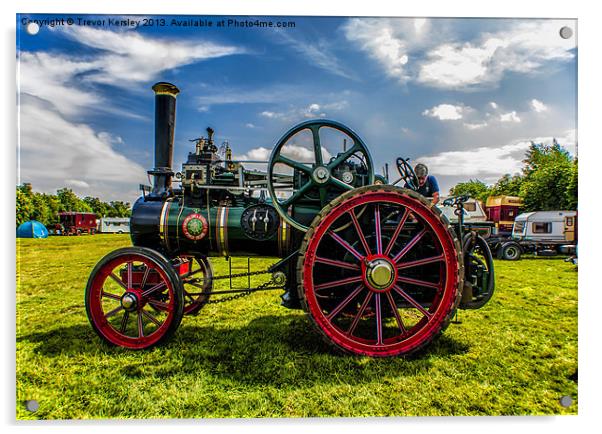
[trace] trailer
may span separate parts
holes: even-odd
[[[98,231],[101,233],[118,233],[116,234],[130,233],[130,218],[116,217],[104,217],[99,220]]]
[[[95,213],[83,212],[75,212],[71,211],[69,212],[62,212],[58,214],[60,223],[55,226],[53,233],[59,235],[79,235],[86,233],[93,235],[97,232],[97,221]]]
[[[499,259],[518,260],[523,253],[532,253],[539,256],[551,256],[561,254],[573,255],[576,251],[577,239],[577,211],[562,210],[560,211],[542,211],[519,214],[515,219],[511,236],[501,236],[489,239],[488,243]]]
[[[501,196],[489,196],[486,201],[485,208],[486,206],[487,219],[495,224],[496,233],[501,235],[511,236],[514,221],[519,214],[519,208],[523,206],[523,202],[520,197],[503,195]]]

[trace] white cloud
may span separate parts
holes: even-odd
[[[251,128],[252,129],[257,127],[252,123],[247,123],[244,125],[248,128]]]
[[[427,59],[420,66],[417,80],[423,84],[440,88],[467,89],[475,87],[497,85],[507,72],[530,73],[539,72],[546,61],[570,61],[575,55],[569,51],[575,47],[575,37],[567,40],[559,37],[558,30],[567,21],[547,20],[517,24],[511,29],[493,33],[484,33],[479,40],[471,42],[457,42],[447,43],[436,47],[427,53]]]
[[[498,108],[498,104],[495,102],[491,101],[489,104],[492,109],[496,110]]]
[[[78,188],[83,189],[89,189],[90,185],[86,182],[81,180],[72,179],[68,179],[64,181],[68,187],[69,186]]]
[[[342,65],[338,59],[334,54],[332,48],[329,43],[324,40],[320,40],[314,44],[291,37],[290,32],[284,31],[278,31],[279,38],[278,40],[286,44],[298,53],[307,58],[311,64],[338,76],[350,79],[356,79],[353,68]]]
[[[332,111],[336,112],[341,110],[348,106],[347,101],[333,101],[335,102],[325,104],[311,103],[306,106],[300,107],[291,107],[281,112],[269,111],[263,111],[259,113],[260,116],[272,119],[280,119],[287,122],[296,122],[300,119],[325,118],[327,115],[328,111]]]
[[[136,197],[135,188],[140,183],[148,183],[145,169],[117,152],[112,146],[119,140],[108,133],[97,133],[89,125],[70,122],[54,110],[49,110],[47,103],[32,97],[25,97],[19,111],[20,126],[19,133],[19,182],[32,182],[36,191],[52,192],[66,185],[73,187],[80,194],[91,194],[104,196],[108,199],[132,199]]]
[[[294,143],[289,143],[282,147],[281,154],[296,161],[309,163],[314,161],[314,154],[313,149]],[[250,150],[245,153],[240,155],[237,159],[244,160],[253,160],[268,161],[271,154],[272,150],[264,147],[258,147]],[[322,147],[322,151],[324,159],[330,159],[332,156],[330,152],[324,147]]]
[[[264,111],[260,113],[261,116],[269,118],[279,118],[283,116],[283,115],[284,114],[275,112],[269,111]]]
[[[88,27],[76,26],[62,28],[65,34],[79,43],[105,51],[93,61],[95,68],[89,71],[85,79],[93,82],[124,86],[132,82],[141,82],[150,80],[160,72],[208,59],[244,53],[242,48],[229,45],[222,45],[204,40],[188,41],[152,38],[135,31],[115,32]]]
[[[470,108],[456,105],[446,104],[440,104],[422,112],[422,115],[430,117],[437,118],[441,120],[457,120],[462,119],[464,113],[470,110]]]
[[[408,41],[411,37],[416,38],[424,31],[429,22],[421,20],[415,21],[389,19],[353,18],[342,27],[347,39],[355,43],[371,57],[378,62],[388,76],[394,78],[403,83],[411,79],[405,65],[409,62],[408,50]]]
[[[465,123],[463,124],[467,129],[472,130],[482,129],[488,125],[487,122],[483,122],[479,123]]]
[[[552,144],[553,137],[536,137],[529,140],[525,139],[517,140],[499,147],[483,147],[462,151],[447,151],[434,155],[421,157],[416,160],[425,163],[429,167],[429,171],[437,176],[463,177],[467,180],[473,178],[477,178],[489,183],[493,183],[506,173],[512,174],[519,173],[523,166],[522,161],[532,141],[536,143]],[[568,130],[563,133],[561,137],[557,137],[557,142],[574,156],[576,151],[575,130]]]
[[[540,113],[548,110],[548,107],[542,102],[536,99],[532,99],[530,102],[530,104],[532,108],[535,112]]]
[[[511,111],[511,112],[500,114],[499,118],[500,122],[510,122],[517,123],[521,122],[521,118],[517,115],[516,111]]]

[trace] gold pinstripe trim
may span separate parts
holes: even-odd
[[[218,207],[217,211],[216,220],[216,242],[218,250],[218,254],[225,256],[228,256],[228,244],[227,239],[228,235],[227,228],[228,219],[227,218],[229,209],[226,207]]]

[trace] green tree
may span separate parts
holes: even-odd
[[[120,201],[110,201],[110,207],[108,217],[130,217],[131,214],[130,205],[129,203]]]
[[[468,195],[473,198],[480,200],[484,202],[490,194],[490,188],[483,182],[477,179],[473,180],[472,179],[467,182],[459,183],[450,190],[450,194],[453,196],[464,195]]]
[[[23,186],[17,186],[16,191],[16,225],[18,226],[23,223],[30,220],[30,217],[34,210],[31,196],[21,187]]]
[[[575,159],[571,168],[571,173],[569,178],[569,182],[566,189],[566,194],[567,208],[571,210],[576,210],[578,205],[578,163],[577,159]]]
[[[33,209],[31,216],[31,218],[40,222],[45,225],[48,225],[52,219],[51,211],[44,195],[39,193],[35,193],[32,197],[32,201]]]
[[[574,163],[569,153],[565,150],[554,140],[553,145],[536,144],[532,143],[526,155],[523,171],[523,180],[520,186],[520,194],[524,202],[524,211],[537,211],[570,209],[576,205],[576,195],[571,199],[567,193],[567,189],[574,181]]]
[[[90,208],[94,212],[99,219],[103,217],[108,216],[111,209],[110,205],[102,201],[98,198],[87,196],[83,200]]]
[[[90,212],[92,211],[89,205],[84,201],[79,198],[72,190],[67,188],[64,188],[57,191],[57,196],[59,200],[60,204],[59,209],[61,211],[69,211]]]
[[[506,174],[497,181],[495,185],[491,187],[490,191],[490,195],[495,196],[505,195],[512,196],[519,196],[522,183],[524,180],[523,176],[517,174],[513,176]]]

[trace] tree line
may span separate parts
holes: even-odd
[[[489,186],[477,179],[459,183],[449,190],[451,195],[458,195],[467,194],[485,203],[487,197],[503,195],[517,196],[523,199],[524,207],[520,210],[524,212],[554,210],[576,210],[578,202],[578,162],[576,158],[572,158],[568,152],[554,140],[551,145],[538,144],[532,143],[526,153],[521,173],[513,175],[507,174],[502,177],[493,185]]]
[[[88,212],[92,212],[96,214],[97,218],[108,217],[130,217],[130,203],[119,201],[103,202],[98,198],[87,196],[82,199],[77,196],[71,189],[63,188],[58,190],[56,195],[43,193],[33,192],[31,184],[26,183],[16,187],[16,225],[18,226],[22,223],[31,220],[36,220],[47,226],[51,226],[59,222],[58,213],[67,211]]]

